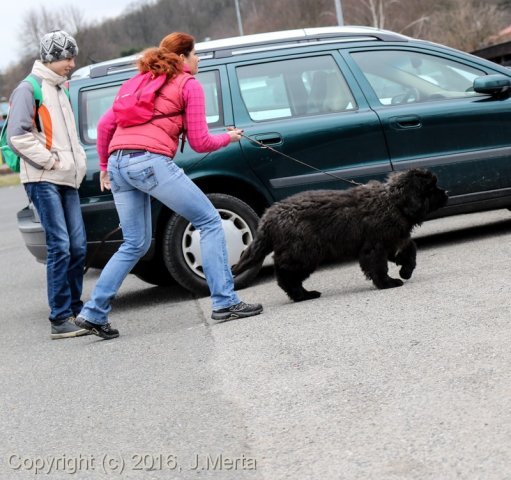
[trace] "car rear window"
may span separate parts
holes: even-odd
[[[81,140],[86,144],[95,144],[97,137],[97,125],[101,117],[112,104],[115,97],[122,83],[117,83],[84,90],[80,93],[80,116],[79,120]],[[201,83],[204,89],[206,106],[206,118],[209,127],[221,126],[224,122],[219,82],[219,76],[217,71],[206,71],[204,72],[199,72],[196,77]]]

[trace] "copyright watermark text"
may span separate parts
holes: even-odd
[[[6,458],[7,465],[12,471],[27,472],[38,475],[48,475],[56,473],[66,473],[71,475],[80,472],[100,471],[106,474],[121,474],[127,470],[136,471],[152,471],[215,470],[257,470],[257,462],[255,458],[243,454],[235,456],[222,454],[197,454],[183,462],[176,454],[162,453],[138,453],[129,455],[115,454],[92,455],[86,454],[70,455],[66,454],[58,455],[44,455],[26,456],[18,454],[9,454]]]

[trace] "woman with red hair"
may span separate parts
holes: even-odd
[[[214,320],[222,321],[259,314],[263,309],[260,304],[246,304],[239,299],[235,291],[227,254],[225,239],[220,216],[205,194],[195,185],[173,161],[185,124],[187,138],[191,148],[198,152],[212,152],[240,140],[242,131],[231,127],[225,134],[209,135],[205,113],[205,100],[202,85],[193,77],[198,71],[199,59],[195,52],[194,37],[184,33],[172,33],[164,38],[158,47],[147,49],[137,63],[140,73],[151,72],[153,76],[166,75],[166,81],[156,97],[153,119],[143,124],[124,127],[119,125],[112,107],[105,113],[98,123],[97,148],[100,160],[100,178],[101,190],[107,189],[112,191],[123,234],[123,243],[104,268],[88,301],[77,318],[76,324],[105,339],[115,338],[120,334],[107,323],[112,301],[126,276],[150,247],[152,235],[150,197],[154,197],[173,211],[190,221],[200,232],[203,269],[211,294]]]

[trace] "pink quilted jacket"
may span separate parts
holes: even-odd
[[[179,136],[183,131],[183,115],[172,116],[156,119],[145,124],[125,128],[118,126],[113,110],[110,108],[99,120],[97,130],[97,149],[100,161],[100,170],[106,171],[109,154],[119,149],[131,149],[146,150],[174,158],[179,142]],[[198,152],[205,152],[214,151],[227,145],[230,141],[229,133],[210,135],[208,129],[206,121],[204,92],[200,83],[187,72],[177,76],[162,87],[155,103],[155,109],[158,115],[184,111],[184,123],[186,127],[186,136],[191,148]]]

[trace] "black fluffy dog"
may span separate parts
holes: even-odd
[[[260,266],[269,253],[274,252],[274,263],[278,285],[296,302],[320,297],[320,292],[304,290],[302,283],[324,260],[338,260],[343,261],[357,259],[364,274],[380,289],[397,287],[403,285],[402,280],[388,276],[388,260],[401,266],[399,274],[404,279],[409,279],[416,265],[416,245],[411,239],[411,232],[414,227],[421,224],[428,214],[444,206],[447,202],[447,193],[437,186],[437,177],[427,170],[414,169],[391,174],[385,183],[375,181],[343,191],[331,190],[306,191],[292,196],[271,206],[262,217],[254,240],[243,253],[238,264],[233,267],[233,274],[236,275],[251,267]]]

